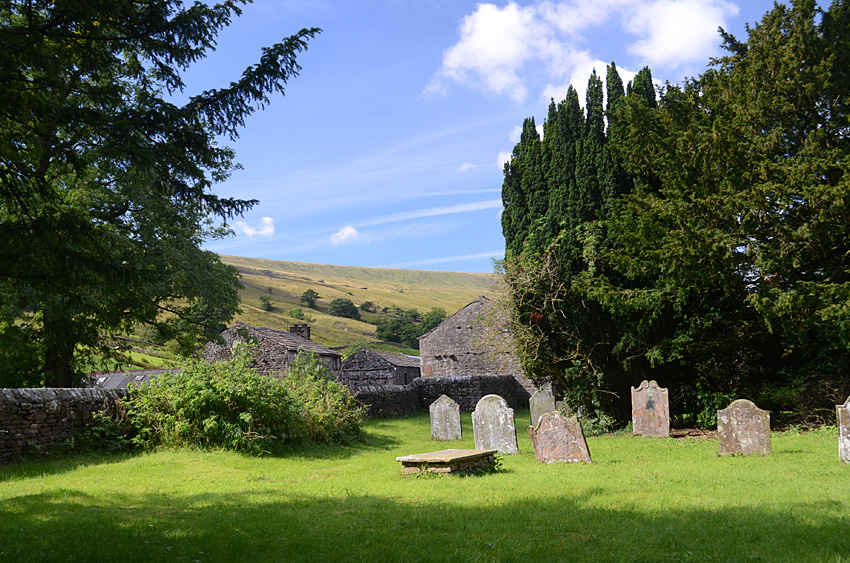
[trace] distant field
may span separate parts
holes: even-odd
[[[328,304],[335,298],[347,298],[358,306],[367,301],[373,302],[379,310],[395,306],[405,309],[416,309],[423,313],[433,308],[443,308],[449,316],[479,296],[488,294],[494,281],[493,274],[445,272],[324,265],[227,256],[221,256],[223,262],[237,267],[241,272],[244,285],[241,295],[243,312],[236,319],[252,325],[286,330],[292,323],[303,322],[288,316],[291,309],[300,308],[316,320],[311,323],[313,340],[325,345],[338,346],[376,340],[374,324],[327,315]],[[299,303],[301,295],[310,288],[321,296],[315,309],[307,309]],[[260,308],[262,295],[270,297],[275,309],[267,313]],[[375,320],[378,316],[363,313],[363,321]]]

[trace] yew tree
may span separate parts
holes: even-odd
[[[240,14],[243,1],[186,5],[177,0],[82,2],[67,0],[5,0],[0,6],[0,239],[0,370],[11,384],[73,386],[80,357],[90,353],[108,354],[115,344],[112,337],[141,324],[153,326],[162,339],[175,339],[186,349],[211,336],[232,317],[238,305],[238,273],[202,247],[203,242],[229,234],[227,221],[251,208],[257,201],[218,197],[211,190],[237,167],[232,150],[218,142],[236,138],[247,117],[270,101],[300,69],[295,57],[320,30],[304,29],[263,50],[257,62],[224,87],[197,93],[185,92],[181,73],[214,49],[218,33]]]

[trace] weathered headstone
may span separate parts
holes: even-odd
[[[435,401],[430,405],[431,435],[432,440],[444,441],[461,440],[462,436],[459,405],[447,395],[443,394]]]
[[[538,422],[542,414],[556,410],[556,406],[553,394],[550,389],[542,389],[534,392],[531,397],[529,402],[531,419],[531,426],[535,426]]]
[[[839,432],[839,455],[842,462],[846,463],[850,463],[850,396],[844,404],[836,406],[837,416],[837,420]]]
[[[480,398],[472,415],[475,446],[477,450],[496,449],[499,453],[506,454],[518,453],[518,449],[513,409],[509,408],[505,400],[497,395],[490,394]]]
[[[637,389],[631,387],[633,434],[637,436],[660,437],[669,437],[669,412],[668,389],[660,388],[655,381],[649,381],[644,380]]]
[[[752,401],[744,399],[735,400],[725,409],[717,411],[717,420],[720,455],[735,454],[769,454],[771,450],[770,425],[770,417],[769,412],[758,408]]]
[[[542,414],[537,425],[529,428],[529,433],[533,446],[536,459],[544,463],[561,462],[575,463],[579,462],[592,463],[591,456],[584,436],[582,427],[577,417],[566,417],[559,412],[555,411]]]

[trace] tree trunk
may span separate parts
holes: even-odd
[[[75,375],[72,364],[75,345],[74,339],[68,327],[61,321],[51,320],[45,313],[44,330],[46,343],[44,371],[46,375],[46,383],[47,387],[67,388],[74,387],[75,381]]]

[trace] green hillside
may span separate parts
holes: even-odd
[[[222,261],[239,269],[242,275],[243,289],[241,293],[243,312],[236,318],[251,325],[286,330],[291,324],[303,322],[288,315],[291,309],[299,308],[315,320],[308,322],[311,327],[313,340],[328,346],[339,346],[376,340],[375,324],[392,315],[392,311],[380,313],[384,308],[416,309],[424,314],[433,308],[442,308],[450,315],[479,296],[488,294],[494,280],[493,274],[445,272],[324,265],[227,256],[221,256]],[[327,312],[329,303],[336,298],[350,299],[356,306],[370,300],[380,312],[376,314],[361,312],[363,321],[330,316]],[[300,297],[310,288],[320,296],[315,308],[309,309],[300,304]],[[263,311],[260,299],[263,295],[269,297],[273,305],[273,311]]]

